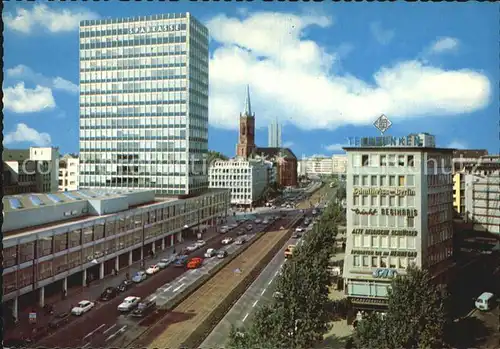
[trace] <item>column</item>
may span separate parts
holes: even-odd
[[[104,262],[102,262],[101,264],[100,262],[99,269],[99,278],[102,279],[104,278]]]
[[[132,250],[130,251],[129,252],[128,260],[129,260],[128,264],[129,266],[132,265],[133,261],[132,254]]]
[[[177,242],[182,242],[182,232],[178,232],[177,235]]]
[[[165,236],[163,239],[162,237],[161,244],[161,249],[164,250],[165,248],[165,238],[166,240]]]
[[[67,279],[66,277],[61,281],[63,281],[63,285],[62,287],[63,291],[66,291],[67,293]]]
[[[85,286],[87,285],[87,270],[85,269],[83,269],[82,276],[82,285]]]
[[[144,246],[141,246],[140,250],[141,252],[141,260],[145,259],[144,258]]]
[[[152,252],[155,253],[156,246],[156,242],[155,240],[152,244]]]
[[[13,305],[12,312],[13,317],[17,320],[18,318],[18,297],[15,297],[13,301]]]
[[[170,234],[170,246],[174,246],[175,242],[174,239],[175,239],[174,235],[176,234],[172,234],[171,236]]]
[[[115,261],[115,271],[118,272],[119,270],[119,256],[116,256]]]
[[[39,303],[40,307],[44,307],[45,303],[45,299],[44,294],[45,294],[44,290],[45,291],[44,287],[41,287],[39,290]]]

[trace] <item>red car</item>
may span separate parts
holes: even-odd
[[[187,267],[189,269],[196,269],[202,266],[203,259],[199,257],[194,257],[196,258],[193,258],[188,262]]]

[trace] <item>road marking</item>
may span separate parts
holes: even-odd
[[[157,296],[155,294],[152,298],[151,296],[151,301],[152,301],[156,300]]]
[[[127,325],[125,325],[122,327],[114,333],[105,339],[106,342],[112,339],[118,335],[119,334],[124,332],[127,327]]]
[[[104,331],[103,334],[105,334],[109,332],[110,330],[114,329],[117,325],[118,324],[113,324],[113,325]]]
[[[271,285],[272,281],[273,283],[274,277],[272,277],[270,281],[269,280],[268,285]]]
[[[89,337],[91,336],[100,329],[106,325],[104,324],[102,324],[94,330],[89,333],[83,337],[83,341],[84,340]]]
[[[261,293],[261,296],[264,295],[265,291],[266,293],[266,288],[264,288]]]
[[[84,349],[90,346],[92,344],[90,342],[86,344],[81,348]]]
[[[257,305],[258,301],[257,299],[253,304],[252,307],[255,307]]]
[[[187,278],[185,277],[181,277],[183,278],[179,279],[179,282],[181,282]]]
[[[182,284],[173,290],[173,292],[176,292],[184,286],[184,283]]]
[[[166,292],[168,291],[173,287],[171,285],[162,292]]]
[[[249,313],[247,313],[242,320],[243,323],[247,318],[249,315]]]

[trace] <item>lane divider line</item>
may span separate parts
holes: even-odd
[[[173,290],[173,292],[176,292],[184,286],[184,283],[182,284]]]
[[[116,323],[114,324],[103,332],[103,334],[107,334],[110,330],[114,329],[117,325]]]
[[[249,313],[247,313],[242,320],[243,323],[247,318],[249,315]]]
[[[257,305],[258,301],[257,299],[253,304],[252,307],[255,307]]]
[[[179,279],[179,282],[181,282],[187,278],[185,277],[181,277],[183,278]]]
[[[265,291],[266,293],[266,288],[264,288],[261,293],[261,296],[264,295]]]
[[[91,336],[100,329],[105,326],[105,324],[101,324],[101,325],[83,337],[83,341],[84,340],[87,338]]]
[[[168,291],[173,287],[171,285],[162,292],[166,292]]]

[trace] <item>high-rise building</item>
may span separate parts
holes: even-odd
[[[269,124],[268,129],[268,147],[277,148],[282,146],[282,125],[278,122],[277,118]]]
[[[451,258],[453,252],[452,181],[452,149],[445,149],[426,147],[417,144],[413,147],[393,146],[375,146],[347,147],[347,221],[346,254],[343,273],[346,287],[346,292],[355,309],[385,308],[391,279],[396,275],[405,275],[407,267],[411,264],[428,269],[435,281],[445,283],[450,276],[447,272],[455,265]]]
[[[204,157],[208,150],[208,29],[188,13],[177,13],[126,18],[91,20],[81,21],[80,29],[80,187],[87,188],[99,187],[151,189],[162,195],[179,195],[196,194],[208,188],[208,176],[204,167]]]
[[[236,154],[238,157],[247,158],[251,156],[256,147],[255,142],[255,115],[252,111],[250,97],[250,92],[248,84],[247,86],[247,93],[245,103],[245,108],[243,114],[240,114],[239,131],[239,140],[237,145]]]

